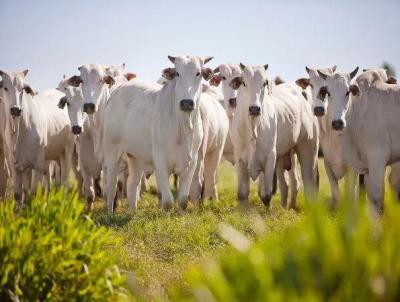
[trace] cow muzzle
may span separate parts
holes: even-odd
[[[237,106],[237,99],[235,98],[230,98],[229,101],[229,106],[232,108],[236,108]]]
[[[93,114],[95,111],[95,104],[91,103],[85,103],[83,106],[83,111],[88,114]]]
[[[314,110],[314,115],[318,117],[320,117],[324,115],[325,114],[325,110],[324,107],[318,106],[319,107],[315,107]]]
[[[18,107],[14,106],[10,108],[10,112],[12,116],[19,117],[21,115],[22,109],[21,109]]]
[[[336,120],[332,121],[332,128],[337,131],[340,131],[344,129],[345,128],[344,121],[340,119],[341,120]]]
[[[77,125],[73,125],[71,129],[73,134],[75,135],[79,135],[82,131],[82,127]]]
[[[184,99],[180,101],[180,109],[185,112],[190,112],[194,110],[194,101],[190,99]]]
[[[260,106],[249,106],[249,115],[255,117],[255,116],[259,116],[261,114],[261,110]]]

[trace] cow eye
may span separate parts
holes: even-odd
[[[244,81],[242,83],[245,88],[246,86],[246,85]]]
[[[8,91],[8,88],[6,87],[3,88],[5,89],[3,90]]]
[[[226,80],[226,77],[224,76],[221,77],[222,80]]]
[[[200,76],[200,72],[199,71],[196,75],[196,76]]]
[[[176,71],[176,76],[179,77],[179,73],[177,72]]]

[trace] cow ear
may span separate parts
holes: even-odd
[[[168,58],[174,65],[175,61],[176,57],[175,57],[168,55]]]
[[[222,79],[223,78],[219,75],[214,75],[210,80],[210,85],[213,86],[219,86],[220,83]]]
[[[59,100],[58,106],[60,109],[64,109],[66,104],[68,104],[67,99],[67,97],[65,96],[63,97]]]
[[[397,79],[393,77],[389,77],[387,81],[385,82],[388,84],[397,84]]]
[[[170,80],[174,79],[177,75],[178,77],[178,73],[177,73],[175,68],[167,68],[163,70],[162,75],[165,79]]]
[[[239,64],[241,69],[243,70],[247,67],[242,63]]]
[[[355,70],[353,70],[350,74],[350,79],[353,79],[357,73],[359,68],[360,67],[356,67]]]
[[[220,67],[219,66],[213,70],[214,74],[221,72],[220,71]]]
[[[359,85],[356,85],[352,84],[351,86],[350,84],[349,91],[353,96],[361,95],[360,94],[360,90],[358,86]]]
[[[328,75],[324,73],[319,70],[317,70],[318,73],[321,78],[325,80],[328,78]]]
[[[25,70],[23,70],[22,73],[24,76],[24,77],[28,74],[29,70],[27,69]]]
[[[232,89],[236,90],[240,88],[239,87],[243,84],[243,78],[241,77],[237,77],[233,78],[229,85]]]
[[[310,72],[310,68],[306,66],[305,68],[307,73],[309,74]]]
[[[334,73],[336,71],[337,67],[337,65],[333,65],[331,68],[332,73]]]
[[[203,60],[204,64],[205,64],[212,60],[213,58],[213,56],[206,56],[208,57],[204,57]]]
[[[37,94],[29,85],[25,84],[23,88],[26,93],[31,95],[32,96],[36,95]]]
[[[122,68],[124,69],[126,65],[125,61],[123,64],[122,62]]]
[[[104,76],[103,79],[104,83],[108,84],[109,86],[110,87],[115,84],[115,81],[113,77],[108,75]]]
[[[203,68],[201,71],[202,75],[204,79],[204,80],[208,81],[212,78],[214,74],[212,69],[210,68]]]
[[[297,80],[296,81],[295,83],[303,89],[306,89],[309,85],[310,87],[310,79],[306,78],[301,78]]]
[[[132,79],[136,78],[137,77],[136,74],[132,73],[127,73],[123,75],[125,76],[124,77],[129,81]]]
[[[264,67],[265,71],[268,70],[269,65],[267,64],[265,64]]]
[[[83,82],[80,76],[75,75],[73,76],[67,80],[67,84],[75,87],[79,87],[82,82],[83,84]]]

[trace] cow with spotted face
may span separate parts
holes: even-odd
[[[383,194],[385,170],[386,166],[400,161],[400,119],[400,85],[386,83],[378,71],[374,70],[366,71],[358,77],[356,81],[352,81],[358,71],[358,67],[350,73],[336,73],[332,75],[319,71],[320,76],[326,81],[327,89],[331,96],[331,104],[333,111],[331,122],[332,128],[336,131],[340,131],[342,136],[342,154],[344,161],[351,165],[358,173],[366,175],[366,184],[368,196],[379,213],[383,210]]]
[[[164,86],[157,84],[150,84],[139,80],[131,81],[124,85],[114,92],[107,103],[104,114],[104,139],[103,143],[104,155],[104,169],[106,180],[107,202],[109,211],[113,211],[111,196],[115,193],[116,185],[116,164],[123,153],[128,155],[129,176],[128,183],[128,198],[131,208],[137,208],[138,186],[144,172],[155,172],[158,189],[161,194],[161,204],[166,211],[173,206],[173,197],[169,184],[169,174],[176,173],[180,178],[178,195],[179,204],[182,209],[186,208],[189,191],[196,165],[198,152],[203,136],[203,130],[199,107],[199,100],[202,90],[202,76],[207,80],[212,76],[212,70],[204,66],[212,57],[205,58],[185,56],[175,57],[169,56],[169,60],[173,63],[175,67],[164,70],[164,77],[169,80]]]
[[[302,95],[301,89],[292,84],[284,84],[273,87],[272,82],[267,76],[266,71],[269,65],[261,66],[246,66],[241,63],[242,76],[234,78],[231,82],[231,88],[238,89],[237,104],[237,109],[232,119],[231,134],[238,174],[238,199],[243,203],[248,203],[249,187],[249,178],[256,179],[260,173],[264,173],[264,182],[261,187],[260,197],[264,204],[268,206],[272,195],[272,182],[276,159],[281,157],[285,157],[294,149],[299,157],[306,195],[310,199],[315,198],[317,186],[317,165],[318,131],[317,120],[313,117],[309,103]]]
[[[74,142],[73,137],[70,131],[68,115],[66,111],[62,111],[57,108],[57,104],[63,94],[57,90],[53,89],[40,94],[35,93],[31,87],[25,81],[25,76],[28,71],[20,72],[12,72],[0,71],[3,81],[7,105],[10,109],[10,113],[17,125],[17,138],[15,143],[14,154],[16,173],[14,184],[14,193],[16,200],[20,201],[22,197],[22,183],[23,175],[30,173],[31,168],[35,170],[35,175],[32,187],[35,190],[39,181],[43,180],[43,175],[48,166],[48,162],[52,160],[58,161],[61,165],[62,181],[64,185],[68,187],[68,177],[70,170]]]

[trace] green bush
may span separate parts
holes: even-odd
[[[238,247],[215,261],[202,266],[193,267],[187,274],[187,279],[191,289],[175,289],[173,293],[176,300],[219,301],[400,301],[400,207],[397,202],[389,201],[386,205],[385,213],[380,218],[372,215],[366,203],[351,204],[343,202],[337,214],[332,216],[322,203],[306,204],[305,214],[300,222],[279,233],[262,235],[256,243],[252,243],[242,235],[231,236],[234,231],[226,238],[234,247]]]
[[[102,227],[97,227],[89,217],[82,214],[84,204],[79,202],[75,194],[68,194],[61,192],[51,192],[48,196],[39,192],[24,209],[17,210],[14,202],[0,202],[0,301],[114,301],[126,298],[126,293],[124,289],[125,280],[119,273],[118,268],[112,264],[107,247],[115,243],[106,229]]]

